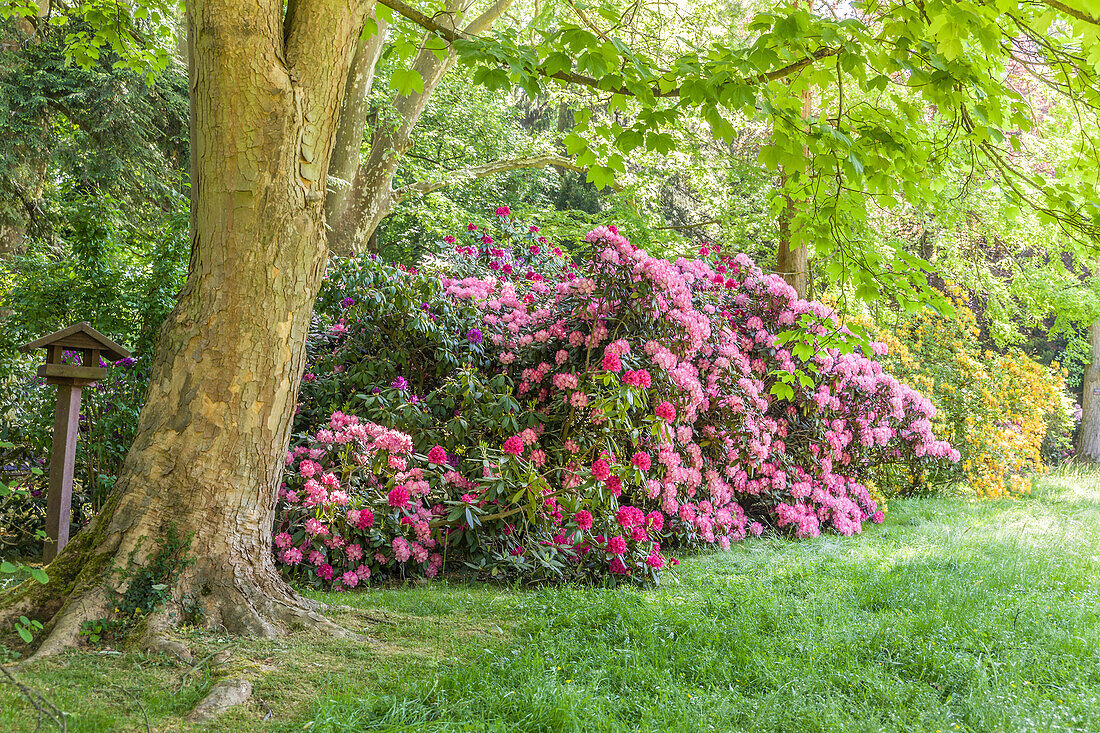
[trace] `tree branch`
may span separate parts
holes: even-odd
[[[1095,25],[1100,25],[1100,17],[1094,16],[1082,10],[1070,6],[1058,0],[1042,0],[1043,3],[1049,7],[1071,16],[1079,20]]]
[[[513,170],[551,166],[585,173],[587,169],[564,157],[552,154],[544,154],[524,158],[501,160],[451,171],[445,174],[441,179],[423,181],[393,190],[392,198],[395,203],[417,195],[424,195],[433,191],[462,182]]]
[[[434,32],[450,43],[471,38],[471,34],[456,31],[437,22],[431,17],[400,0],[379,0],[377,1],[426,29]],[[805,58],[772,71],[731,81],[726,83],[739,83],[751,86],[786,77],[822,59],[839,55],[843,49],[825,46],[816,50]],[[636,92],[623,86],[609,88],[601,85],[597,78],[569,71],[548,72],[545,67],[538,65],[529,70],[545,77],[557,79],[572,84],[589,87],[600,91],[616,93],[631,97],[638,96]],[[650,88],[654,97],[680,97],[680,90],[679,86],[664,92],[656,85]]]

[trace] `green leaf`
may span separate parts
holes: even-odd
[[[49,582],[49,578],[46,572],[40,568],[32,567],[29,570],[32,577],[41,584],[45,584]]]
[[[492,91],[509,89],[510,85],[508,73],[503,69],[499,68],[481,67],[475,73],[473,77],[474,82],[481,84]]]
[[[542,66],[547,75],[551,75],[562,72],[568,72],[572,70],[573,61],[571,57],[561,51],[556,51],[548,56],[544,61]]]
[[[414,69],[398,69],[392,73],[390,83],[392,88],[399,94],[404,96],[408,96],[414,93],[422,93],[424,89],[424,82],[420,74]]]
[[[778,381],[777,383],[772,386],[770,392],[781,399],[792,400],[794,396],[794,390],[791,386]]]

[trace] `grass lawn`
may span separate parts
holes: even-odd
[[[336,617],[371,636],[371,643],[347,643],[305,633],[274,641],[236,640],[193,631],[188,642],[203,655],[229,648],[237,655],[231,664],[254,679],[254,700],[221,718],[214,730],[573,731],[1100,731],[1100,474],[1065,474],[1042,480],[1030,499],[991,502],[919,499],[892,502],[886,523],[855,538],[822,537],[812,541],[750,540],[725,553],[689,557],[656,590],[605,590],[570,586],[527,591],[480,584],[439,584],[340,595],[337,600],[364,609]],[[70,713],[69,730],[158,729],[180,729],[183,717],[211,684],[206,665],[189,669],[155,656],[100,651],[71,653],[30,667],[19,678]],[[9,684],[0,687],[0,730],[34,730],[35,712]]]

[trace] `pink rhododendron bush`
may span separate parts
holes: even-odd
[[[886,466],[958,459],[955,450],[931,434],[931,402],[884,372],[878,362],[845,344],[846,331],[827,307],[799,299],[778,276],[763,274],[749,258],[702,249],[698,259],[661,260],[637,249],[613,227],[598,227],[585,238],[586,257],[573,258],[502,208],[492,229],[471,225],[460,239],[447,237],[429,272],[413,272],[364,258],[334,263],[320,299],[297,429],[303,440],[291,450],[275,528],[276,558],[303,582],[348,589],[375,577],[436,576],[446,564],[490,575],[528,579],[601,578],[607,582],[656,580],[674,548],[730,544],[766,530],[809,538],[827,530],[849,536],[884,517],[867,486]]]

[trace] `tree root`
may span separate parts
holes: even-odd
[[[223,679],[213,685],[208,694],[200,701],[186,718],[188,723],[201,723],[211,721],[230,708],[245,703],[252,695],[252,683],[246,679]]]

